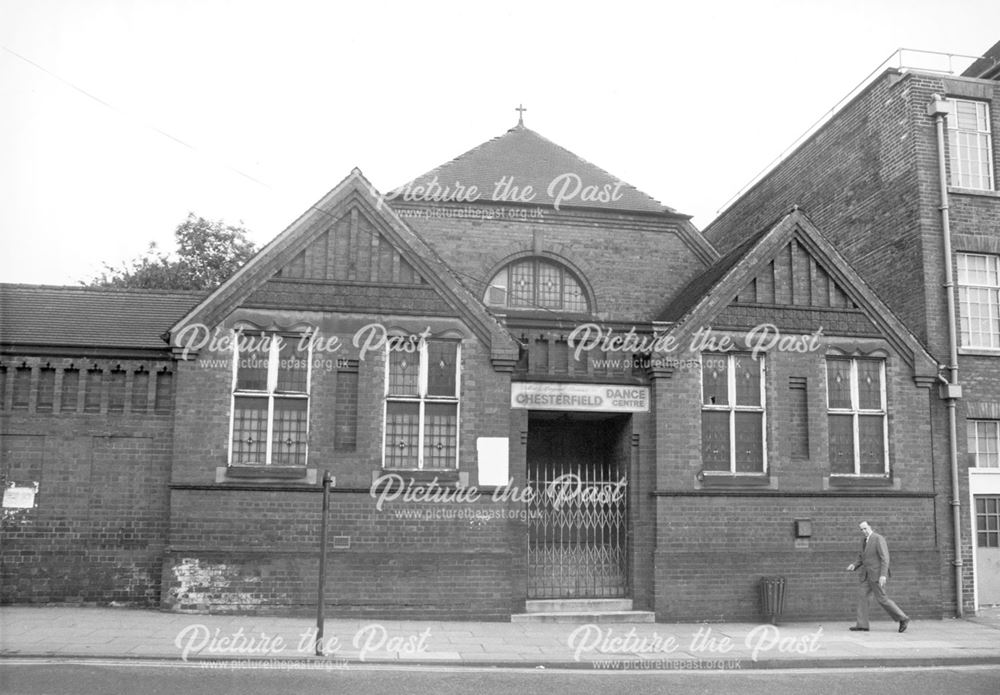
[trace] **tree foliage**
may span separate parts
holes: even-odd
[[[220,284],[250,259],[256,252],[256,245],[249,240],[247,230],[241,226],[227,224],[220,220],[211,221],[189,212],[187,219],[177,227],[174,233],[176,248],[173,254],[165,253],[152,241],[145,253],[116,267],[106,263],[102,272],[87,284],[94,287],[157,289],[212,289]]]

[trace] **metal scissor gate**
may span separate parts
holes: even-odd
[[[572,423],[592,425],[584,428],[577,427],[560,433],[532,431],[531,437],[538,437],[533,446],[530,437],[527,482],[535,493],[528,505],[528,598],[620,598],[628,595],[626,480],[616,461],[606,454],[607,442],[595,441],[602,428],[592,426],[599,423]]]

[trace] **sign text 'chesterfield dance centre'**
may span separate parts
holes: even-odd
[[[649,412],[649,387],[622,385],[601,385],[566,383],[530,382],[513,382],[511,386],[511,408],[541,410],[578,411],[623,412]]]

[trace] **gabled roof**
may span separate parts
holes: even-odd
[[[860,308],[919,376],[937,376],[938,364],[922,344],[866,283],[804,213],[796,207],[719,260],[698,278],[694,279],[660,315],[657,320],[672,324],[668,332],[681,344],[699,327],[710,326],[714,318],[733,301],[742,289],[794,239],[817,261],[856,306]]]
[[[205,295],[204,291],[129,290],[10,284],[0,284],[0,344],[100,348],[167,349],[167,344],[162,337],[169,327],[188,311]]]
[[[516,200],[507,200],[521,204],[553,206],[557,199],[548,192],[555,180],[552,192],[558,195],[564,182],[567,187],[559,208],[576,208],[668,214],[687,218],[630,185],[522,125],[518,125],[503,134],[480,145],[404,185],[393,192],[397,199],[406,200],[407,187],[412,191],[418,186],[425,186],[435,179],[442,190],[450,187],[451,195],[442,194],[445,202],[495,202],[496,185],[503,180],[523,191],[526,186],[532,186],[534,198],[527,203]],[[597,186],[596,190],[614,193],[615,201],[583,200],[583,189],[588,186]],[[478,200],[456,199],[457,186],[467,189],[474,185],[478,192]],[[577,186],[576,178],[558,178],[568,174],[579,176],[579,192],[575,196],[567,197]],[[418,203],[429,196],[422,193],[412,196]]]
[[[175,334],[188,324],[199,323],[214,327],[308,244],[344,206],[353,203],[361,205],[379,226],[379,230],[394,244],[421,276],[456,312],[479,338],[491,347],[493,358],[515,360],[518,355],[518,344],[477,298],[462,284],[454,273],[422,238],[397,215],[357,167],[346,178],[310,208],[221,285],[170,327],[171,334]]]
[[[771,228],[766,228],[752,236],[708,267],[702,274],[696,277],[678,293],[668,306],[657,316],[656,322],[676,322],[701,299],[712,290],[716,283],[748,253]]]

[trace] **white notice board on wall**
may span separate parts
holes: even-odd
[[[490,486],[505,486],[509,480],[509,441],[507,437],[478,437],[477,443],[478,483],[479,487]]]
[[[36,487],[27,487],[12,486],[4,488],[2,504],[3,508],[8,509],[29,509],[35,506]]]

